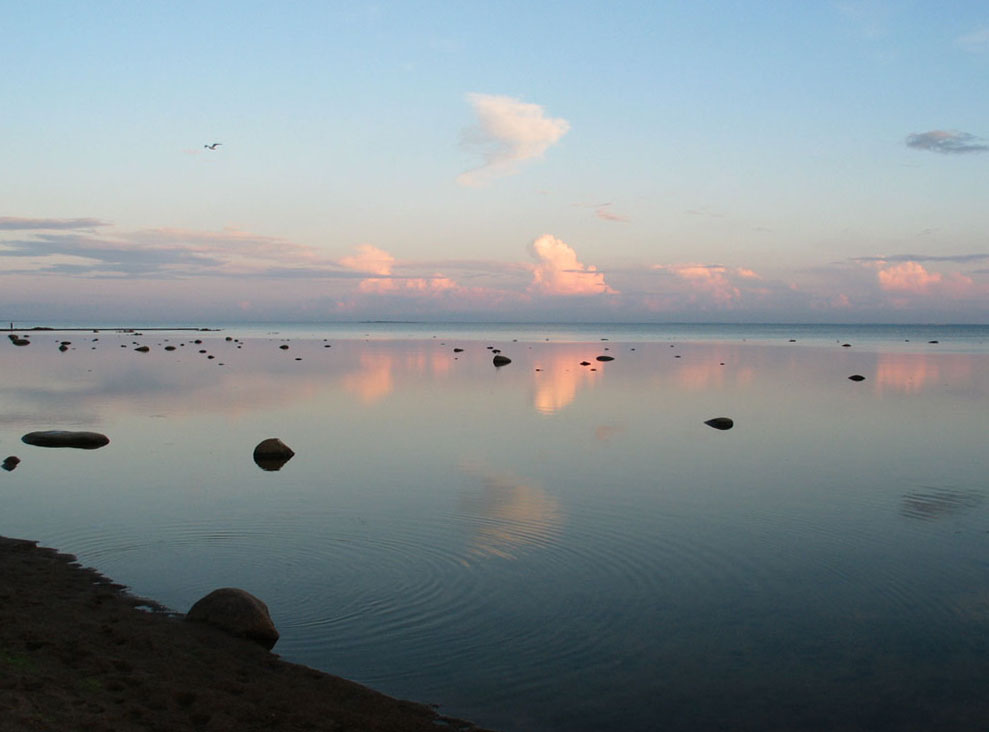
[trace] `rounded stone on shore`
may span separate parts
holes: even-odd
[[[49,430],[32,432],[24,435],[21,440],[26,444],[43,447],[67,447],[83,449],[97,449],[110,443],[108,436],[96,432],[82,431]]]
[[[240,588],[220,588],[203,597],[192,606],[186,616],[186,621],[199,622],[214,626],[232,635],[245,638],[255,642],[270,650],[280,637],[275,627],[266,604],[258,598]]]
[[[258,467],[267,471],[278,471],[295,455],[294,451],[278,438],[268,438],[259,443],[254,449],[253,458]]]
[[[715,429],[722,430],[728,430],[732,428],[734,424],[733,419],[726,417],[717,417],[705,421],[704,424],[705,424]]]
[[[495,367],[500,367],[511,363],[511,359],[505,356],[499,354],[494,356],[493,363]]]

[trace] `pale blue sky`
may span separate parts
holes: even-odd
[[[636,320],[989,321],[989,206],[985,205],[989,142],[989,7],[980,2],[374,3],[0,2],[0,319],[106,318],[116,311],[152,319],[356,319],[377,317]]]

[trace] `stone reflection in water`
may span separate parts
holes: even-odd
[[[982,503],[984,496],[977,491],[931,488],[925,491],[910,492],[904,495],[901,507],[901,514],[906,517],[923,520],[934,520],[976,508]]]
[[[461,502],[461,513],[476,521],[476,532],[468,549],[469,557],[498,557],[506,559],[515,559],[519,550],[527,546],[543,546],[552,542],[559,533],[563,523],[563,515],[559,502],[532,481],[523,480],[507,471],[494,469],[475,463],[465,463],[462,467],[466,473],[477,478],[481,482],[480,492],[465,495]]]

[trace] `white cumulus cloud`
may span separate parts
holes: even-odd
[[[597,272],[593,265],[587,266],[578,261],[576,251],[561,240],[546,233],[531,244],[530,250],[537,262],[532,268],[533,280],[529,287],[530,291],[551,295],[587,295],[608,293],[613,294],[617,292],[605,282],[603,273]]]

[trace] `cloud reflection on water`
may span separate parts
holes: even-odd
[[[889,390],[907,393],[918,393],[929,387],[945,381],[950,382],[969,381],[972,375],[972,359],[962,355],[952,354],[940,354],[936,355],[916,354],[879,353],[876,367],[876,382],[878,391]]]
[[[464,462],[461,467],[465,473],[480,481],[480,490],[462,495],[460,513],[471,522],[475,530],[468,549],[468,556],[478,558],[497,557],[505,559],[516,559],[520,550],[527,546],[539,546],[551,543],[560,532],[564,519],[559,501],[548,494],[534,481],[522,479],[506,470],[494,469],[477,462]]]

